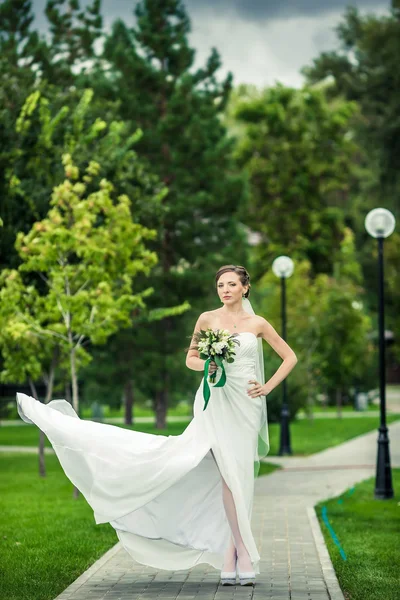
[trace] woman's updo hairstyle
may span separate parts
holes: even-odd
[[[243,286],[249,286],[248,289],[244,295],[247,299],[250,294],[251,283],[250,285],[250,278],[249,274],[246,269],[242,266],[228,265],[224,265],[217,271],[215,279],[215,285],[217,290],[218,281],[222,274],[226,272],[234,272],[238,275],[241,282]]]

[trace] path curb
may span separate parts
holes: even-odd
[[[331,600],[345,600],[336,575],[325,541],[314,506],[308,506],[307,511],[309,520],[315,543],[319,557],[327,589],[328,594]]]

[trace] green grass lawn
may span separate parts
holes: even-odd
[[[339,444],[354,437],[373,430],[377,432],[379,424],[379,417],[366,417],[362,419],[322,419],[293,421],[290,426],[291,436],[291,443],[293,454],[298,456],[311,454]],[[25,424],[21,426],[0,426],[0,445],[37,446],[40,432],[36,426]],[[167,435],[180,435],[189,424],[186,422],[169,423],[166,430],[156,430],[153,424],[139,424],[134,428],[139,431]],[[279,425],[271,422],[269,429],[271,449],[269,454],[276,455],[279,449]],[[388,415],[387,420],[388,424],[399,419],[398,415]],[[51,446],[47,439],[46,445]]]
[[[281,466],[266,462],[260,462],[260,466],[259,470],[258,477],[265,475],[267,475],[278,469],[281,469]]]
[[[375,477],[362,482],[338,497],[316,505],[317,514],[340,585],[346,599],[351,600],[400,600],[400,580],[399,576],[400,554],[400,509],[399,505],[400,493],[400,469],[392,469],[394,498],[387,500],[374,500]],[[322,506],[327,506],[327,517],[346,555],[346,561],[341,556],[339,550],[321,516]]]
[[[108,523],[95,525],[93,511],[81,494],[77,500],[72,497],[73,486],[64,473],[55,455],[46,455],[47,478],[38,477],[37,456],[22,454],[0,453],[0,554],[1,558],[0,600],[52,600],[118,541],[115,531]],[[275,465],[261,463],[259,476],[266,475],[276,469]]]
[[[52,600],[74,580],[118,541],[115,531],[108,523],[96,525],[93,516],[93,511],[82,495],[76,500],[72,498],[73,485],[64,474],[56,456],[46,456],[47,478],[38,477],[37,457],[33,455],[0,454],[0,553],[1,557],[0,598],[6,600]]]
[[[192,416],[192,405],[188,403],[183,403],[168,409],[168,416]],[[103,412],[104,416],[112,418],[117,417],[124,418],[124,408],[118,408],[120,409],[102,405]],[[150,417],[154,416],[154,411],[153,409],[135,405],[133,412],[133,418],[138,417]],[[91,419],[92,411],[90,407],[82,407],[82,417]]]
[[[37,446],[39,439],[39,429],[34,425],[24,424],[20,426],[0,426],[0,445]],[[154,425],[150,423],[141,423],[134,427],[123,425],[109,425],[113,427],[121,427],[134,429],[139,431],[165,435],[180,435],[188,425],[189,421],[180,421],[178,422],[169,423],[166,429],[160,430],[155,429]],[[46,439],[46,446],[51,446],[50,442]]]
[[[324,406],[320,404],[315,404],[317,405],[312,406],[312,412],[322,412],[333,413],[337,412],[337,407],[335,406]],[[341,407],[342,412],[346,412],[347,413],[352,412],[356,412],[353,406],[354,405],[345,405]],[[377,410],[377,408],[369,405],[368,410]],[[300,409],[300,411],[304,411],[306,409]]]

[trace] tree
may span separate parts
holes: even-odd
[[[384,16],[368,15],[362,16],[356,8],[348,8],[336,30],[340,48],[336,51],[322,53],[308,66],[302,69],[309,83],[315,85],[325,81],[331,98],[342,98],[359,103],[361,116],[354,131],[358,143],[365,148],[366,176],[362,181],[357,194],[353,199],[353,218],[352,227],[356,233],[356,242],[363,271],[367,293],[366,300],[371,311],[377,312],[376,249],[365,230],[364,219],[369,210],[380,205],[392,210],[397,216],[400,208],[400,178],[399,174],[400,138],[400,82],[397,74],[400,54],[400,14],[398,0],[392,0],[390,13]],[[387,242],[388,269],[391,273],[386,297],[387,313],[387,327],[396,331],[400,304],[398,269],[394,266],[400,263],[400,251],[394,235]],[[400,357],[400,342],[396,336],[394,351]]]
[[[0,46],[2,58],[7,55],[8,66],[15,71],[22,68],[25,75],[28,74],[30,81],[33,77],[31,68],[35,62],[34,54],[37,48],[37,35],[30,28],[34,17],[32,13],[31,0],[4,0],[0,6]]]
[[[144,134],[137,147],[140,156],[145,157],[169,191],[162,201],[165,210],[158,229],[159,235],[151,246],[161,260],[149,280],[155,291],[150,301],[152,307],[173,305],[185,298],[193,298],[193,312],[187,315],[192,319],[170,318],[155,326],[145,326],[145,333],[148,352],[146,373],[136,372],[145,378],[156,398],[155,407],[158,427],[164,427],[167,408],[172,392],[182,386],[182,372],[185,368],[182,352],[189,331],[193,326],[195,312],[202,310],[213,297],[212,274],[223,262],[242,261],[246,251],[246,236],[239,229],[235,215],[243,197],[242,177],[232,159],[233,141],[228,139],[220,117],[226,103],[231,86],[231,75],[220,83],[216,77],[221,64],[218,53],[214,49],[204,68],[193,71],[194,50],[189,47],[187,37],[191,27],[183,3],[178,0],[145,0],[136,7],[137,25],[131,28],[121,21],[115,22],[106,40],[102,60],[93,74],[93,84],[97,96],[107,99],[119,97],[121,117],[141,128]],[[135,352],[135,363],[145,357]],[[152,226],[151,221],[142,221],[147,226]],[[109,70],[104,70],[105,60]]]
[[[59,360],[59,346],[49,339],[45,340],[39,338],[27,324],[27,320],[36,322],[36,327],[39,327],[39,317],[44,315],[36,314],[39,306],[37,289],[31,285],[25,286],[20,273],[15,270],[3,269],[0,275],[0,345],[2,360],[2,369],[0,373],[0,381],[17,383],[28,382],[32,396],[39,400],[35,383],[40,377],[44,382],[46,390],[45,404],[51,400],[54,386],[55,371]],[[45,434],[40,429],[39,442],[39,473],[42,478],[46,476],[44,453]]]
[[[393,1],[391,14],[386,16],[369,15],[361,16],[356,8],[350,7],[346,10],[343,20],[336,29],[340,47],[338,51],[325,52],[315,59],[312,65],[304,68],[303,73],[311,84],[330,78],[330,95],[334,97],[341,96],[360,105],[363,118],[360,122],[358,131],[371,159],[371,163],[377,167],[379,176],[377,183],[376,192],[393,211],[399,208],[398,191],[400,185],[399,172],[399,107],[400,85],[397,75],[399,57],[400,17],[398,5]]]
[[[95,56],[94,44],[101,37],[103,24],[100,12],[100,0],[93,0],[82,8],[79,0],[48,0],[45,9],[45,14],[49,23],[48,42],[44,45],[39,64],[40,74],[42,78],[54,84],[61,90],[65,90],[82,78],[86,81],[86,71],[90,71],[92,61]]]
[[[332,257],[342,240],[348,200],[352,186],[359,176],[357,169],[360,151],[351,136],[352,121],[357,113],[357,105],[351,102],[328,102],[323,91],[309,88],[298,90],[279,85],[259,92],[242,88],[242,94],[236,96],[234,108],[230,107],[239,123],[246,128],[241,134],[237,150],[238,160],[247,173],[250,187],[249,202],[243,207],[242,220],[261,235],[262,243],[256,247],[256,262],[261,275],[263,266],[279,254],[288,254],[300,258],[306,258],[311,262],[314,273],[332,273]]]
[[[107,178],[112,178],[116,194],[127,194],[131,200],[131,218],[136,222],[147,221],[157,225],[164,209],[162,203],[166,190],[157,177],[146,168],[135,150],[138,140],[142,134],[140,130],[132,130],[132,126],[117,120],[106,122],[99,114],[100,108],[93,98],[93,91],[89,89],[82,93],[63,96],[61,100],[53,100],[54,91],[47,90],[45,94],[38,91],[28,96],[17,121],[18,144],[10,154],[8,177],[9,181],[7,192],[14,202],[24,206],[24,226],[20,229],[27,231],[36,221],[45,218],[49,205],[48,200],[52,189],[62,176],[61,159],[62,153],[71,153],[78,168],[84,166],[88,155],[105,165],[103,171]],[[159,305],[156,312],[142,308],[137,311],[136,319],[146,313],[146,319],[154,323],[168,316],[182,314],[191,306],[185,301],[176,306]],[[135,369],[132,363],[123,369],[115,365],[115,378],[106,382],[111,388],[120,386],[122,372],[128,387]],[[130,344],[126,339],[129,334],[125,329],[121,347],[111,353],[108,361],[123,357],[127,346],[132,347],[137,333],[132,328]],[[146,283],[146,275],[142,282],[137,277],[133,285],[139,292]],[[19,263],[18,255],[14,262]],[[112,111],[105,116],[112,116]],[[14,221],[14,236],[16,225]]]
[[[303,406],[310,416],[318,394],[327,392],[331,400],[337,402],[339,410],[344,396],[350,396],[352,389],[357,386],[366,390],[376,385],[375,371],[371,368],[374,357],[374,349],[368,338],[372,327],[371,319],[363,302],[364,292],[362,285],[362,275],[354,244],[354,233],[345,227],[343,241],[333,257],[334,273],[330,275],[322,273],[315,276],[309,260],[296,260],[294,273],[287,281],[287,337],[289,345],[294,349],[299,358],[298,365],[287,381],[291,418]],[[281,301],[279,280],[269,269],[258,282],[258,299],[256,312],[264,315],[279,332],[281,326],[280,305]],[[278,421],[281,407],[281,389],[277,388],[268,400],[268,411],[271,419]],[[271,375],[278,366],[279,356],[265,348],[267,370]]]
[[[15,130],[15,122],[26,98],[27,93],[35,83],[36,54],[38,46],[38,39],[36,33],[30,30],[33,19],[30,0],[4,0],[0,6],[0,77],[1,81],[0,92],[0,213],[3,217],[4,225],[0,239],[0,264],[16,267],[15,254],[12,249],[16,231],[24,227],[26,214],[13,200],[8,193],[8,171],[12,154],[18,145],[18,135]]]
[[[35,222],[45,217],[49,207],[49,200],[52,190],[63,175],[61,156],[69,152],[78,168],[87,165],[87,157],[102,164],[104,177],[113,181],[117,194],[128,194],[132,202],[132,213],[137,221],[143,221],[151,213],[153,226],[158,227],[162,210],[162,199],[167,190],[152,172],[145,167],[136,150],[137,144],[142,132],[115,118],[111,110],[100,117],[100,107],[96,105],[91,89],[54,98],[55,90],[47,89],[42,92],[38,90],[27,96],[14,125],[16,138],[8,154],[5,197],[10,207],[23,206],[24,210],[14,210],[15,216],[6,210],[2,212],[14,238],[17,231],[28,231]],[[9,262],[11,253],[9,249],[7,254]]]
[[[325,292],[320,299],[324,316],[321,322],[321,339],[317,350],[323,365],[324,363],[323,379],[330,396],[335,398],[339,416],[341,416],[341,409],[342,399],[352,386],[363,387],[376,383],[375,377],[370,377],[372,362],[374,356],[373,347],[368,338],[372,328],[372,322],[361,300],[365,291],[362,287],[362,270],[357,258],[355,246],[354,233],[346,227],[345,235],[334,261],[334,277],[322,282]]]
[[[142,226],[131,219],[129,198],[123,195],[113,199],[113,184],[102,178],[97,189],[89,192],[100,171],[100,164],[91,161],[81,179],[77,166],[72,163],[70,155],[63,155],[63,162],[67,179],[53,190],[48,217],[36,223],[28,234],[18,233],[16,245],[21,261],[20,272],[37,272],[46,283],[46,292],[42,297],[42,310],[48,324],[38,323],[26,315],[25,320],[31,331],[42,337],[51,337],[68,351],[72,389],[73,407],[78,414],[79,408],[78,381],[77,376],[80,364],[90,359],[85,347],[90,342],[95,344],[104,343],[118,328],[131,325],[130,316],[133,309],[145,306],[144,299],[154,291],[150,287],[136,294],[132,294],[132,280],[141,272],[148,274],[157,261],[156,254],[145,247],[145,240],[154,237],[156,232]]]

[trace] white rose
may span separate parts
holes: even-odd
[[[212,346],[216,352],[217,353],[221,353],[222,350],[226,347],[227,347],[227,343],[225,341],[222,341],[218,342],[214,342],[212,345]]]

